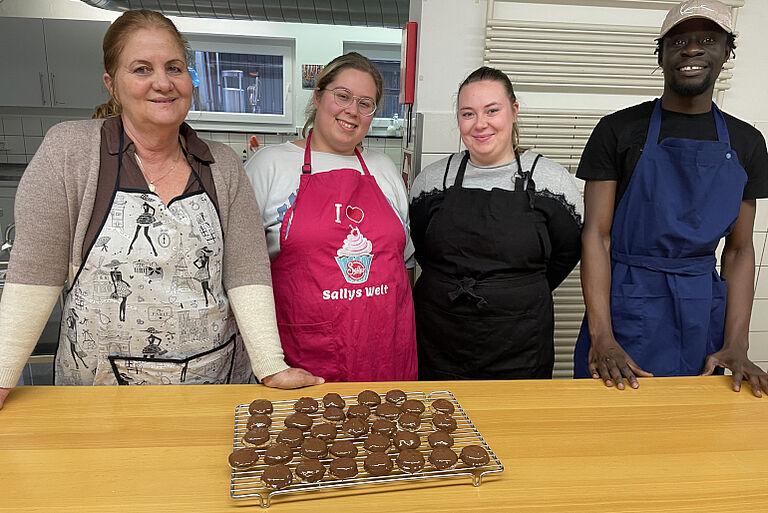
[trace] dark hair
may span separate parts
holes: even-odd
[[[146,9],[127,10],[109,26],[103,40],[103,58],[105,71],[113,79],[113,91],[116,83],[116,75],[120,58],[126,43],[131,35],[138,30],[144,29],[155,28],[166,30],[173,38],[186,58],[189,52],[189,44],[170,19],[158,12]],[[121,106],[110,91],[110,98],[107,103],[97,106],[94,110],[93,118],[102,117],[112,117],[120,115],[122,111]]]
[[[379,105],[383,94],[383,80],[380,73],[369,59],[356,52],[351,52],[337,57],[327,64],[320,73],[316,76],[315,90],[307,106],[306,111],[307,120],[302,131],[302,137],[306,137],[307,131],[314,123],[317,111],[314,105],[314,95],[323,93],[324,89],[337,77],[339,73],[345,69],[355,69],[369,74],[373,78],[376,89],[376,104]]]
[[[493,81],[501,83],[512,106],[517,102],[516,96],[511,81],[505,73],[495,68],[484,66],[477,69],[468,75],[459,87],[457,95],[457,111],[458,109],[458,97],[465,86],[472,83],[484,81]],[[519,127],[517,121],[514,121],[512,129],[512,144],[514,149],[517,149],[519,145]]]
[[[735,58],[736,41],[736,35],[733,33],[727,33],[727,39],[726,43],[730,51],[729,58]],[[654,51],[654,55],[658,55],[660,60],[664,39],[668,36],[666,35],[656,39],[656,47]]]

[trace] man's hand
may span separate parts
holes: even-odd
[[[705,362],[704,369],[701,375],[711,375],[717,366],[729,369],[732,373],[733,383],[733,390],[737,392],[740,391],[741,383],[743,379],[748,381],[752,390],[753,395],[757,397],[762,397],[761,388],[768,396],[768,374],[750,360],[742,350],[725,348],[708,356]]]
[[[266,377],[262,379],[262,383],[266,386],[274,388],[285,389],[291,389],[322,384],[325,382],[323,378],[312,375],[310,372],[300,368],[290,368]]]
[[[594,379],[602,379],[607,387],[615,386],[620,390],[625,389],[624,378],[626,378],[632,388],[638,388],[639,386],[636,376],[647,377],[653,377],[653,374],[641,369],[619,344],[612,335],[598,339],[593,337],[588,357],[588,365],[589,371]]]
[[[9,388],[0,388],[0,409],[2,409],[3,404],[11,389]]]

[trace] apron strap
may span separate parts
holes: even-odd
[[[651,117],[648,130],[648,135],[644,144],[643,153],[652,145],[654,146],[658,144],[662,119],[662,114],[661,97],[656,102]],[[712,111],[716,126],[719,142],[728,144],[730,148],[730,138],[726,123],[721,111],[713,101],[712,103]]]
[[[725,119],[721,111],[713,101],[712,105],[712,109],[716,125],[718,136],[719,142],[728,144],[730,148],[730,138]]]
[[[617,262],[634,267],[639,267],[660,272],[687,275],[703,275],[711,273],[715,268],[716,260],[714,254],[696,257],[683,257],[675,258],[659,256],[643,255],[634,255],[625,253],[612,249],[611,254],[611,260]]]
[[[466,168],[470,157],[468,150],[465,150],[464,155],[461,162],[454,182],[454,186],[462,187],[462,186]]]
[[[443,180],[443,191],[445,191],[446,187],[447,177],[449,172],[450,164],[454,155],[453,152],[449,157],[448,161],[446,165]]]
[[[302,174],[311,174],[311,147],[310,142],[312,134],[312,130],[310,130],[306,140],[305,148],[304,153],[304,162],[302,166]],[[355,145],[354,152],[355,156],[357,157],[362,169],[362,175],[370,175],[370,172],[367,167],[364,160],[356,146]]]

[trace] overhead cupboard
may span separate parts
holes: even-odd
[[[0,106],[23,107],[91,108],[106,101],[108,94],[103,83],[102,41],[109,22],[55,19],[21,18],[1,17],[0,22],[0,48],[4,49],[3,71],[0,75]]]

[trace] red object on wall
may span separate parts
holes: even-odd
[[[401,55],[400,68],[400,81],[399,104],[413,104],[415,96],[416,55],[417,35],[417,22],[407,22],[402,31]]]

